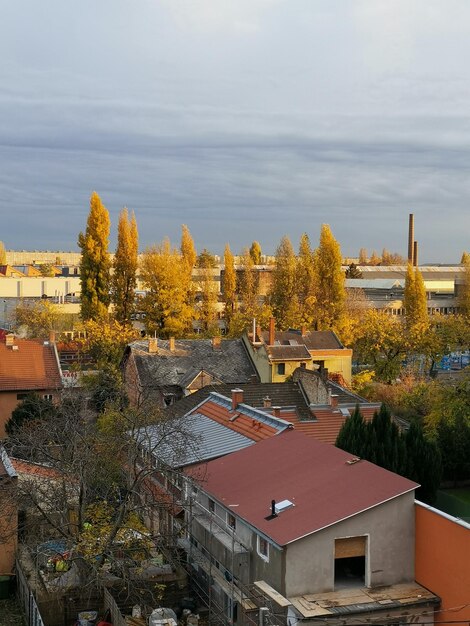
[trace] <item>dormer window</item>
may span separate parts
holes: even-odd
[[[285,363],[278,363],[277,366],[277,374],[282,376],[285,375]]]

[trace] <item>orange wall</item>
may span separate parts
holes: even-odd
[[[416,502],[415,508],[416,516],[416,552],[415,577],[417,582],[430,590],[442,599],[441,610],[436,616],[436,621],[443,621],[470,620],[470,525],[433,508]]]

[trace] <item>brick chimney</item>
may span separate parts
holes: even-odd
[[[234,389],[233,388],[231,392],[232,394],[232,411],[235,411],[238,405],[243,402],[243,390],[238,388]]]
[[[15,336],[13,333],[9,333],[5,335],[5,344],[6,346],[10,346],[14,345],[14,340]]]
[[[274,416],[279,418],[281,414],[281,407],[279,406],[276,406],[272,407],[272,412]]]
[[[157,354],[158,352],[158,338],[149,338],[148,341],[148,350],[149,354]]]
[[[273,344],[274,346],[275,338],[275,318],[271,317],[270,319],[269,330],[269,336],[268,345],[272,346]]]
[[[221,339],[220,335],[215,335],[217,336],[212,337],[212,348],[215,350],[220,350],[221,346]]]
[[[330,404],[333,409],[336,409],[338,406],[338,399],[339,399],[338,395],[333,394],[331,395],[330,396]]]
[[[52,329],[49,333],[49,341],[51,344],[55,343],[56,339],[56,332],[53,330]]]
[[[301,328],[301,336],[304,337],[306,336],[307,330],[306,326],[304,325],[302,325]]]
[[[265,408],[269,408],[272,406],[272,402],[269,396],[267,396],[263,398],[263,407]]]
[[[174,352],[175,350],[175,337],[170,337],[169,340],[169,348],[170,352]]]

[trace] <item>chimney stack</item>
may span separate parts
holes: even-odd
[[[220,350],[221,346],[221,339],[220,335],[217,335],[212,338],[212,346],[214,350]]]
[[[276,501],[273,499],[271,502],[271,516],[273,517],[277,517],[276,508]]]
[[[267,396],[263,398],[263,407],[265,408],[269,408],[273,405],[272,404],[271,400],[269,396]]]
[[[239,388],[235,388],[237,389],[232,389],[232,411],[236,410],[239,404],[243,402],[243,390]]]
[[[175,350],[175,337],[169,337],[169,348],[170,352],[174,352]]]
[[[275,342],[275,318],[271,317],[270,319],[269,330],[269,338],[268,345],[272,346]]]
[[[53,344],[56,340],[56,332],[53,330],[52,329],[49,333],[49,342]]]
[[[5,335],[5,345],[8,346],[13,346],[14,344],[14,340],[15,336],[13,333],[9,333]]]
[[[149,354],[157,354],[158,352],[158,338],[154,337],[156,338],[149,338],[148,341],[148,350]]]
[[[409,214],[409,222],[408,245],[408,262],[412,264],[413,265],[413,259],[414,237],[414,216],[413,214]]]
[[[306,336],[307,330],[306,326],[304,325],[302,325],[301,328],[301,336],[304,337]]]
[[[339,399],[338,395],[332,394],[330,397],[330,403],[332,408],[335,409],[338,407],[338,399]]]
[[[281,407],[279,406],[276,406],[272,407],[272,412],[274,416],[280,418],[281,414]]]
[[[413,250],[413,266],[416,267],[418,266],[418,242],[416,241],[414,241]]]

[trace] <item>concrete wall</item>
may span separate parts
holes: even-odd
[[[260,344],[258,348],[253,346],[245,333],[242,338],[242,339],[249,354],[256,368],[261,382],[263,383],[268,382],[272,382],[271,367],[269,363],[268,358],[264,344]]]
[[[335,539],[339,538],[366,535],[366,586],[374,587],[404,582],[414,581],[414,556],[415,534],[414,493],[409,493],[396,498],[328,528],[286,546],[286,570],[284,595],[289,596],[334,591],[334,567]]]
[[[0,298],[40,298],[44,295],[51,297],[65,296],[69,293],[76,293],[80,294],[80,280],[78,276],[71,276],[67,277],[24,277],[20,278],[8,277],[0,277]]]
[[[430,590],[441,598],[441,609],[435,620],[439,622],[470,622],[469,592],[470,586],[470,525],[457,518],[452,517],[438,510],[416,501],[415,511],[416,517],[416,581]]]

